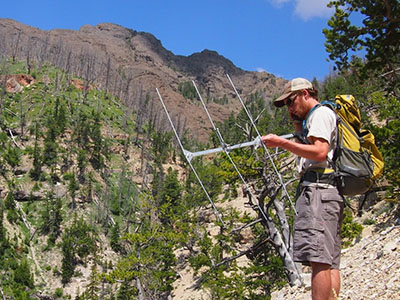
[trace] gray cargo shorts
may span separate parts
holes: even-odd
[[[333,269],[339,269],[340,261],[341,243],[340,230],[343,219],[344,198],[341,196],[336,188],[323,188],[311,186],[300,186],[296,204],[297,215],[294,222],[294,240],[293,245],[294,261],[308,265],[312,262],[328,264]]]

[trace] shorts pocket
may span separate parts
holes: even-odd
[[[296,202],[296,206],[297,216],[295,217],[294,226],[294,230],[314,230],[322,232],[324,231],[322,216],[322,207],[320,199],[319,190],[312,187],[304,187],[299,196]]]
[[[323,219],[328,222],[331,221],[339,221],[340,216],[344,205],[344,200],[342,196],[334,189],[328,189],[324,190],[320,191],[322,205],[323,207]]]

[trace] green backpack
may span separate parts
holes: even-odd
[[[337,143],[333,158],[331,162],[340,192],[344,195],[352,196],[366,193],[371,187],[377,178],[381,176],[383,172],[384,162],[382,156],[375,143],[374,135],[369,131],[361,128],[361,114],[354,97],[351,95],[337,95],[334,101],[324,101],[320,104],[330,107],[336,114],[337,118]]]

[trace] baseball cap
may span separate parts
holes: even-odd
[[[284,100],[290,96],[293,92],[305,89],[313,89],[313,86],[311,82],[306,79],[302,78],[294,78],[285,85],[283,94],[281,96],[274,100],[274,104],[276,107],[280,107],[284,106]]]

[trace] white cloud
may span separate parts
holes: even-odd
[[[315,17],[321,17],[323,18],[328,17],[332,14],[333,8],[328,8],[327,5],[331,0],[267,0],[272,4],[277,7],[281,7],[285,4],[289,2],[294,2],[294,14],[298,16],[305,21],[306,21]]]
[[[295,14],[299,16],[304,20],[306,21],[314,17],[329,17],[332,13],[332,8],[328,8],[327,5],[330,1],[331,0],[294,0],[296,1],[295,8]]]
[[[273,5],[277,6],[281,6],[285,3],[292,1],[290,0],[269,0]]]

